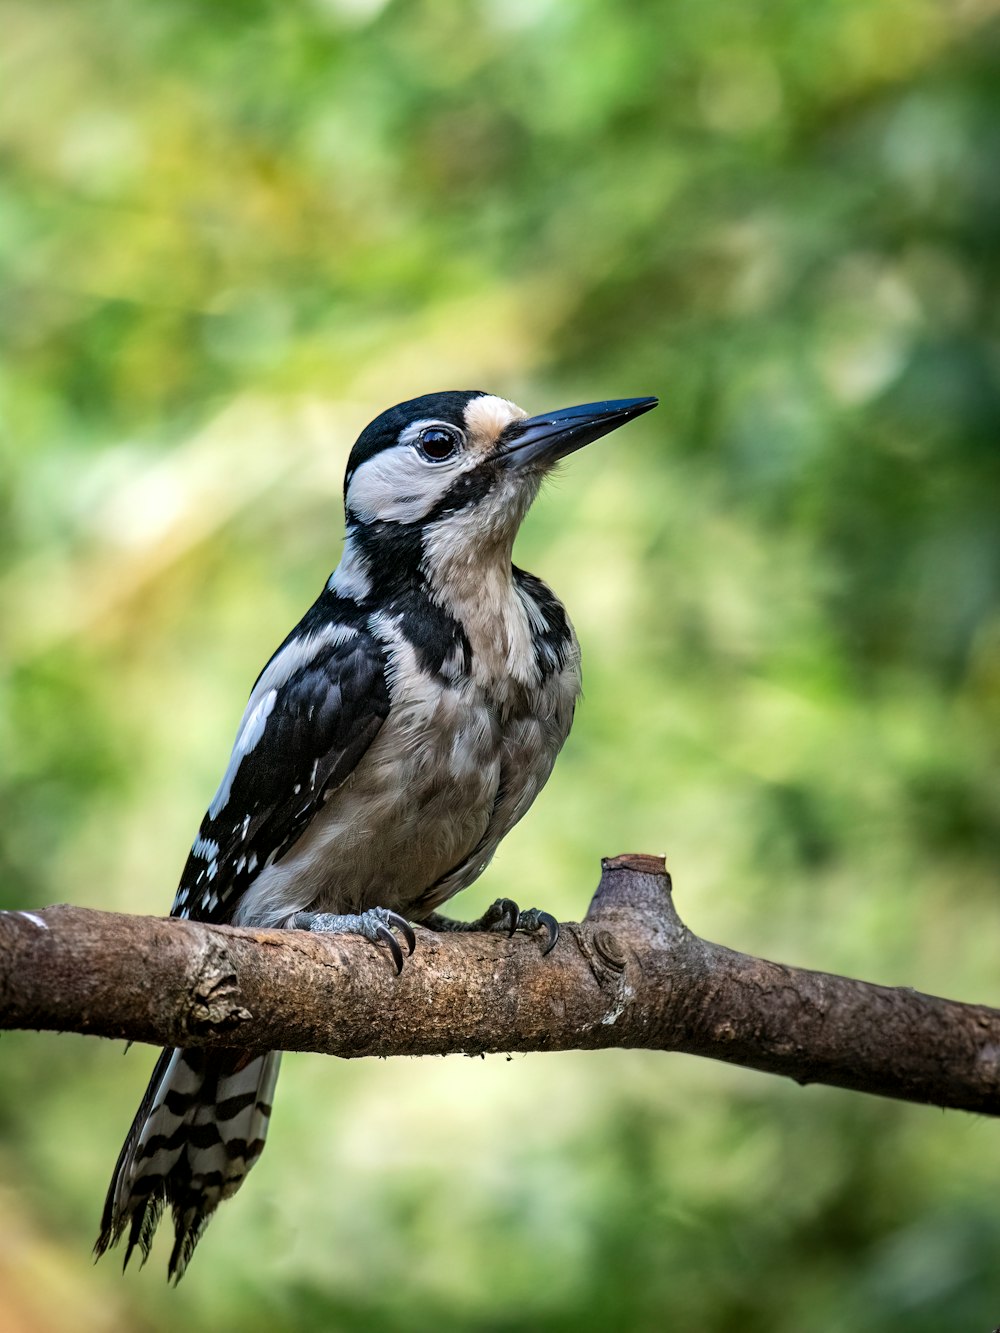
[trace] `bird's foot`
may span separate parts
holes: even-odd
[[[325,933],[358,934],[373,942],[385,944],[393,959],[398,976],[402,969],[404,958],[401,947],[392,931],[397,931],[402,937],[407,947],[407,954],[412,955],[416,942],[415,934],[408,921],[397,913],[384,908],[372,908],[362,913],[354,914],[338,914],[299,912],[291,919],[292,928]]]
[[[542,953],[547,954],[553,949],[559,938],[559,925],[553,914],[534,908],[522,911],[514,901],[508,898],[499,898],[477,920],[470,922],[459,921],[434,913],[422,920],[421,924],[433,930],[443,932],[503,932],[512,937],[516,931],[531,933],[544,929],[547,937]]]

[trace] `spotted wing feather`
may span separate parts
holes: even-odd
[[[357,618],[353,624],[315,614],[315,610],[277,652],[255,685],[223,783],[205,817],[183,871],[171,914],[215,923],[231,919],[239,899],[263,868],[289,850],[323,802],[348,776],[375,738],[390,709],[382,647]]]

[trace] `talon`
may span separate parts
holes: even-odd
[[[538,914],[538,925],[545,928],[548,937],[545,946],[542,951],[542,956],[547,955],[555,946],[559,938],[559,923],[553,915],[541,910]]]
[[[500,899],[497,905],[500,913],[500,921],[506,921],[508,937],[512,938],[517,931],[520,917],[520,913],[517,903],[508,898]]]
[[[397,975],[401,974],[403,966],[403,955],[399,944],[395,937],[387,926],[380,924],[375,929],[376,938],[388,947],[395,965]]]
[[[416,943],[416,936],[409,922],[403,917],[397,913],[389,911],[386,918],[386,924],[400,932],[407,946],[408,955],[413,955]]]
[[[503,930],[512,938],[517,931],[532,933],[545,929],[546,935],[542,956],[552,951],[559,939],[560,928],[556,919],[551,913],[534,908],[521,911],[514,900],[507,898],[499,898],[475,922],[461,922],[433,913],[422,919],[421,924],[437,931],[485,932]]]

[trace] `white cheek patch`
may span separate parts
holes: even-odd
[[[363,523],[379,520],[403,524],[417,522],[432,510],[462,473],[475,464],[476,459],[460,455],[453,460],[437,463],[424,461],[410,445],[399,445],[381,452],[365,462],[355,471],[347,491],[347,508]]]

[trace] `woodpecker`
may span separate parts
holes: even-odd
[[[657,405],[653,397],[591,403],[530,417],[510,401],[479,391],[449,391],[418,397],[383,412],[361,433],[350,454],[344,485],[346,536],[342,559],[317,600],[271,658],[253,686],[227,767],[184,866],[171,915],[209,923],[358,933],[387,949],[398,972],[416,943],[411,921],[436,930],[545,931],[545,953],[556,943],[559,928],[551,914],[500,899],[476,922],[441,917],[436,908],[476,880],[543,786],[570,729],[581,681],[579,644],[562,605],[541,580],[511,564],[514,538],[544,476],[559,460]],[[263,1149],[281,1055],[169,1048],[161,1053],[115,1167],[95,1248],[98,1256],[128,1233],[125,1265],[137,1245],[145,1263],[163,1208],[171,1206],[175,1235],[167,1276],[179,1280],[217,1204],[237,1191]]]

